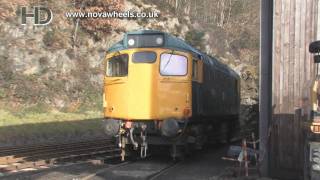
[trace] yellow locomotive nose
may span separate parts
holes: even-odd
[[[156,101],[157,93],[156,95],[157,84],[155,83],[157,80],[155,75],[156,67],[155,63],[132,63],[130,67],[130,73],[128,77],[129,81],[128,103],[128,108],[130,107],[128,114],[129,117],[133,117],[135,119],[151,119],[155,117],[155,109]]]
[[[107,62],[107,74],[105,78],[105,116],[108,117],[117,119],[142,120],[150,120],[170,118],[176,118],[181,119],[186,117],[186,115],[191,116],[191,113],[186,114],[186,109],[191,109],[191,78],[189,74],[187,56],[189,55],[184,55],[185,67],[185,75],[169,76],[161,73],[161,66],[168,64],[168,57],[172,56],[174,58],[178,57],[178,55],[165,54],[169,50],[154,48],[140,48],[122,51],[120,55],[111,56]],[[161,57],[162,53],[167,55],[162,59],[166,58],[167,61],[161,63]],[[174,59],[170,63],[174,65]]]

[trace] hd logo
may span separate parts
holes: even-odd
[[[33,7],[33,12],[27,12],[27,7],[22,7],[21,10],[21,23],[22,25],[26,25],[27,23],[27,18],[33,18],[34,22],[33,20],[34,25],[48,25],[52,20],[53,15],[51,10],[45,7],[35,6],[37,7]],[[40,16],[42,15],[45,15],[45,17]]]

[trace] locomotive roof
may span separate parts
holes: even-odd
[[[157,47],[172,49],[173,49],[181,51],[185,51],[190,52],[195,56],[203,60],[205,64],[207,64],[220,70],[233,76],[239,79],[239,75],[234,71],[230,68],[224,64],[220,62],[214,57],[209,56],[201,52],[187,43],[183,40],[167,33],[155,30],[140,30],[138,31],[134,31],[128,32],[124,35],[123,39],[118,42],[112,46],[107,50],[107,53],[115,52],[127,49],[131,49],[128,46],[128,39],[127,37],[131,35],[163,35],[164,39],[164,41],[162,45]]]

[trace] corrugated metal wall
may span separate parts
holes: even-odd
[[[303,102],[307,101],[309,87],[314,74],[312,56],[308,51],[308,44],[316,39],[317,12],[318,0],[274,0],[273,36],[273,52],[272,71],[273,75],[272,82],[272,119],[270,123],[271,127],[270,155],[269,158],[270,169],[272,174],[282,177],[286,177],[290,174],[297,178],[297,174],[302,174],[303,166],[303,143],[301,125],[302,120],[298,109],[302,107]]]

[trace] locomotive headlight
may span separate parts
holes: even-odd
[[[162,45],[163,41],[163,38],[162,37],[158,37],[156,38],[156,42],[158,45]]]
[[[128,43],[129,46],[133,46],[135,42],[134,39],[130,39],[129,38]]]

